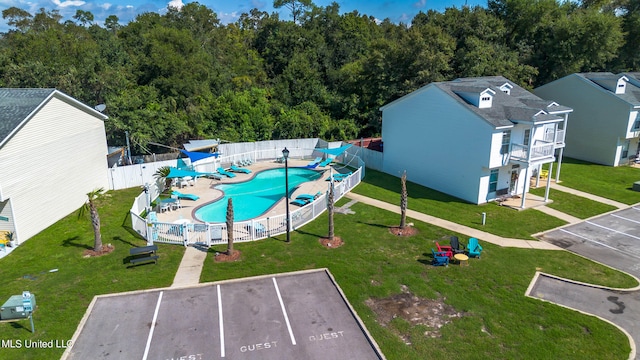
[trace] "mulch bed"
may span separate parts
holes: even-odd
[[[225,253],[227,252],[220,253],[216,253],[215,258],[215,262],[231,262],[236,261],[240,259],[241,253],[239,250],[234,250],[231,254]]]
[[[332,241],[328,238],[320,238],[319,240],[320,244],[327,248],[336,248],[341,246],[345,243],[344,242],[340,237],[334,236]]]
[[[405,226],[404,230],[399,227],[389,227],[389,232],[394,235],[398,236],[407,237],[415,235],[419,232],[417,229],[411,226]]]
[[[112,244],[108,244],[106,245],[102,245],[101,250],[99,251],[95,251],[92,249],[88,249],[84,251],[83,256],[84,257],[86,258],[91,257],[97,257],[109,254],[115,250],[115,248]]]

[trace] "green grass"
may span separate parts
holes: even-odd
[[[209,281],[324,267],[330,270],[388,359],[461,358],[528,358],[597,359],[626,358],[629,351],[628,339],[615,327],[605,322],[555,305],[524,297],[524,293],[536,270],[580,281],[621,288],[635,286],[635,280],[621,273],[566,252],[503,248],[484,242],[483,259],[472,259],[469,267],[434,268],[429,264],[431,247],[454,233],[413,220],[420,233],[411,238],[396,238],[388,232],[387,227],[399,224],[399,215],[356,203],[352,208],[357,213],[350,215],[336,214],[336,232],[347,244],[337,249],[326,249],[319,245],[318,238],[327,234],[326,214],[292,234],[292,243],[285,245],[283,236],[253,243],[235,244],[244,254],[239,262],[225,264],[213,263],[213,251],[224,251],[224,245],[213,248],[205,263],[201,281]],[[130,248],[146,244],[131,228],[128,210],[139,188],[114,192],[111,200],[100,209],[104,242],[115,245],[114,253],[98,258],[82,258],[83,251],[93,246],[93,234],[89,219],[70,215],[28,241],[0,261],[3,301],[27,289],[36,295],[38,308],[34,315],[36,332],[32,335],[28,321],[0,324],[0,340],[67,340],[71,338],[94,295],[170,286],[185,249],[180,246],[160,244],[158,264],[128,268],[123,262]],[[409,182],[409,205],[412,209],[508,237],[529,238],[529,234],[562,225],[561,221],[532,210],[516,211],[491,204],[481,206],[473,205]],[[385,327],[378,324],[373,313],[365,304],[366,299],[387,297],[401,292],[400,285],[406,285],[416,296],[442,299],[464,315],[441,328],[442,338],[424,337],[425,326],[413,326],[398,318]],[[395,204],[399,203],[400,179],[367,169],[367,180],[356,188],[357,192]],[[24,349],[1,349],[0,359],[42,359],[59,358],[64,349]],[[487,212],[487,226],[481,227],[481,212]],[[406,345],[398,335],[411,339],[411,345]],[[348,200],[343,198],[338,205],[344,205]]]
[[[470,259],[470,267],[451,265],[447,268],[430,266],[430,250],[436,242],[453,235],[449,231],[413,220],[420,233],[414,237],[398,238],[388,233],[388,227],[396,225],[399,220],[396,214],[361,204],[354,204],[354,215],[335,214],[336,235],[343,238],[345,245],[335,249],[326,249],[320,245],[318,239],[327,234],[327,214],[291,234],[291,244],[284,243],[284,235],[259,242],[236,244],[235,248],[242,252],[241,260],[233,263],[215,263],[213,252],[226,250],[226,246],[215,246],[207,258],[201,278],[204,282],[317,268],[328,268],[388,359],[478,359],[482,358],[517,359],[603,359],[626,358],[630,350],[627,338],[615,327],[603,321],[548,303],[525,297],[525,292],[536,270],[587,282],[617,287],[631,287],[637,285],[636,281],[621,273],[566,252],[507,248],[501,248],[482,241],[484,248],[482,259]],[[383,298],[401,293],[402,284],[417,296],[433,299],[440,297],[464,315],[441,328],[442,338],[425,337],[426,326],[413,326],[398,317],[386,327],[379,325],[374,314],[364,302],[370,298]],[[407,346],[399,335],[412,340]]]
[[[0,299],[3,303],[12,295],[20,295],[25,289],[36,295],[37,309],[34,313],[35,334],[31,333],[29,320],[0,324],[0,339],[41,340],[70,340],[94,295],[168,286],[171,285],[184,251],[184,247],[172,245],[158,245],[160,258],[157,265],[152,264],[128,268],[123,262],[132,247],[147,244],[131,228],[131,221],[128,212],[134,197],[140,193],[139,187],[111,193],[112,197],[99,210],[101,217],[103,243],[115,245],[114,253],[96,258],[83,258],[83,252],[93,247],[93,231],[88,217],[78,218],[78,213],[73,213],[26,242],[0,261],[1,288]],[[63,349],[22,349],[0,349],[0,359],[52,359],[61,357]],[[48,272],[56,268],[58,272]]]
[[[546,206],[581,219],[584,219],[611,211],[618,209],[613,206],[568,193],[556,190],[552,186],[549,193],[549,199],[554,201]],[[540,196],[544,196],[546,188],[542,187],[543,188],[531,189],[530,193]]]
[[[459,199],[437,191],[408,181],[407,186],[409,209],[441,218],[463,225],[485,231],[502,237],[526,239],[533,239],[530,235],[566,224],[564,221],[535,210],[529,209],[518,211],[491,203],[481,205],[471,204]],[[367,168],[365,180],[352,191],[367,196],[396,205],[400,205],[400,178]],[[486,225],[482,225],[482,212],[486,213]]]
[[[561,185],[579,190],[630,205],[640,202],[640,193],[632,190],[633,183],[640,180],[640,169],[626,166],[613,167],[595,164],[565,157],[562,163],[560,177]],[[555,179],[557,164],[554,163],[554,167],[552,177]]]

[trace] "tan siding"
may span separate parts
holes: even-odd
[[[39,232],[77,209],[85,203],[87,193],[98,187],[108,188],[106,153],[107,149],[103,121],[79,109],[54,98],[23,127],[0,151],[0,174],[4,196],[9,197],[14,208],[17,231],[21,242]]]

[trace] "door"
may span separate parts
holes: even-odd
[[[519,169],[513,169],[515,170],[511,170],[511,173],[509,187],[509,194],[511,195],[515,195],[517,191],[517,185],[519,174]]]

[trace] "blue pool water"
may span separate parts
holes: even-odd
[[[195,213],[195,217],[201,221],[212,223],[222,223],[226,222],[227,201],[230,196],[233,200],[234,221],[244,221],[260,216],[285,197],[285,169],[278,168],[259,172],[250,181],[239,183],[218,185],[214,188],[221,190],[224,194],[223,198],[199,208]],[[302,183],[316,180],[322,176],[322,172],[303,168],[288,168],[289,194]]]

